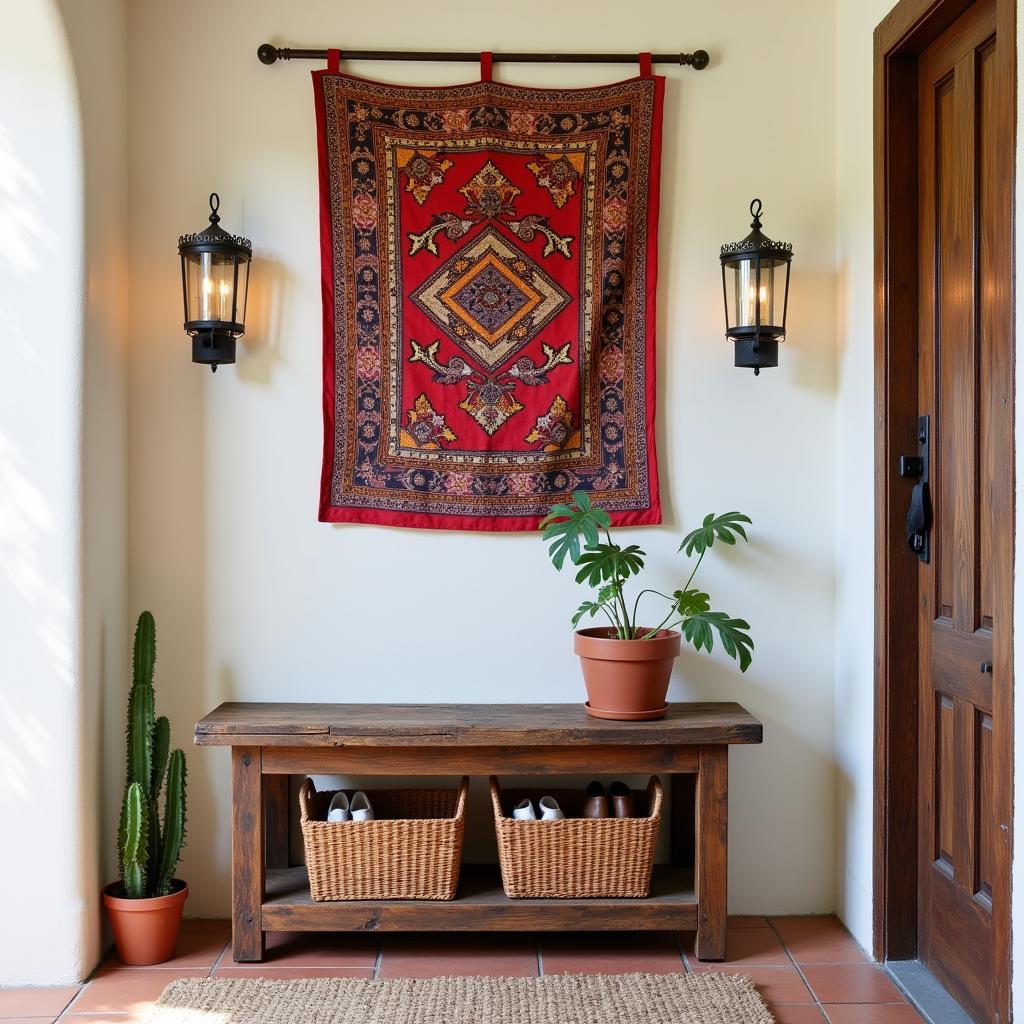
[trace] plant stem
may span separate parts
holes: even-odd
[[[657,635],[660,630],[664,628],[669,621],[676,613],[676,609],[674,603],[667,617],[656,627],[646,634],[640,639],[649,639]]]
[[[644,594],[650,593],[654,593],[671,602],[673,598],[653,588],[648,588],[641,591],[638,595],[634,604],[633,615],[633,620],[635,624],[638,620],[637,618],[638,612],[638,607],[640,600]]]
[[[686,583],[683,588],[684,592],[689,589],[690,584],[693,580],[705,554],[707,549],[705,548],[700,554],[696,563]]]
[[[633,625],[630,620],[628,609],[623,594],[623,581],[616,569],[613,575],[613,583],[615,586],[616,594],[621,608],[623,623],[620,633],[620,639],[632,639],[634,630]],[[609,532],[606,528],[605,533],[608,544],[612,547],[616,547],[613,542]]]

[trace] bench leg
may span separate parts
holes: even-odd
[[[290,866],[290,777],[286,775],[271,774],[263,776],[264,807],[266,843],[266,867],[271,868],[286,868]]]
[[[234,961],[262,961],[264,954],[264,935],[262,929],[261,911],[264,894],[265,867],[263,794],[260,747],[232,747],[232,945]]]
[[[728,745],[701,746],[699,756],[699,774],[697,782],[696,871],[696,891],[698,903],[698,925],[696,941],[696,953],[698,961],[723,961],[726,955],[727,899],[727,869]]]

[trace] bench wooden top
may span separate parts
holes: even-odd
[[[222,703],[195,725],[195,742],[200,745],[273,746],[518,746],[627,744],[680,745],[761,743],[762,724],[737,703],[672,703],[665,718],[655,721],[633,722],[604,721],[588,716],[581,704],[401,704],[245,703]]]

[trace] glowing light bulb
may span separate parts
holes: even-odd
[[[200,304],[199,319],[204,321],[211,320],[211,299],[214,288],[213,280],[209,276],[204,276],[201,283]]]

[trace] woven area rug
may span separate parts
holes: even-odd
[[[661,116],[664,80],[649,72],[613,85],[581,89],[527,89],[488,80],[440,89],[389,85],[342,75],[335,50],[329,68],[313,73],[318,125],[324,325],[324,453],[320,519],[408,527],[502,531],[535,529],[550,507],[581,489],[610,513],[616,526],[661,522],[655,452],[655,305]]]
[[[695,975],[628,974],[611,976],[577,975],[524,978],[449,977],[426,979],[302,979],[283,981],[256,979],[183,979],[171,982],[147,1019],[147,1024],[461,1024],[772,1024],[773,1018],[748,978],[712,972]]]

